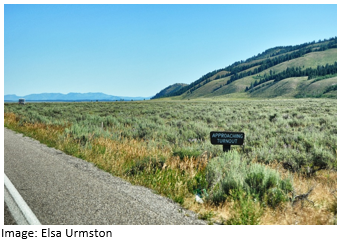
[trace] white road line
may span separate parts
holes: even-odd
[[[11,182],[6,175],[5,173],[4,175],[4,182],[5,186],[4,193],[5,202],[14,219],[17,223],[19,225],[41,225],[41,224],[35,215],[23,199],[19,193]]]

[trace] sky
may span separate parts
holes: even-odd
[[[101,5],[89,4],[42,5],[4,4],[4,94],[15,94],[19,96],[41,93],[100,92],[114,96],[149,97],[154,95],[164,88],[175,83],[191,83],[207,73],[230,65],[237,61],[245,60],[272,47],[294,45],[326,39],[337,36],[337,4],[321,5],[305,5],[226,4],[152,5]]]

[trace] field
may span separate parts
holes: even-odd
[[[4,109],[4,126],[39,140],[47,145],[94,163],[98,167],[135,184],[146,186],[163,195],[198,213],[200,218],[205,219],[210,223],[229,224],[337,224],[337,101],[324,99],[298,99],[288,100],[178,101],[108,102],[69,103],[30,103],[23,105],[5,103]],[[209,138],[210,131],[232,131],[245,133],[244,146],[232,146],[231,152],[223,153],[221,145],[211,145]],[[205,202],[202,204],[195,201],[196,194]]]

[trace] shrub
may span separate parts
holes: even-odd
[[[312,174],[319,170],[323,169],[332,168],[336,168],[336,160],[331,152],[322,148],[323,147],[314,147],[313,151],[312,152],[312,160],[310,164],[309,163],[310,168],[308,172],[308,173]]]
[[[288,199],[287,194],[293,189],[290,179],[283,180],[278,172],[263,165],[255,163],[247,164],[235,150],[227,153],[220,157],[211,160],[207,167],[207,178],[211,195],[209,199],[214,203],[217,204],[225,200],[227,196],[231,196],[235,191],[242,191],[256,199],[266,202],[270,206],[274,207]]]

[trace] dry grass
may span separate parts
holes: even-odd
[[[337,173],[333,171],[321,171],[314,177],[308,178],[295,174],[293,175],[293,179],[296,195],[307,193],[309,189],[313,187],[313,189],[308,198],[312,203],[305,200],[300,201],[293,205],[289,203],[284,207],[274,210],[270,209],[266,209],[261,221],[262,224],[283,224],[287,225],[300,224],[308,225],[313,224],[317,225],[320,224],[336,224],[336,215],[333,211],[333,207],[336,203],[337,191]]]
[[[90,149],[84,149],[84,155],[91,161],[98,165],[102,168],[112,173],[123,173],[123,169],[124,165],[127,161],[139,160],[147,156],[152,157],[156,157],[159,155],[159,151],[155,149],[148,148],[147,144],[136,140],[132,140],[124,139],[120,142],[108,139],[103,138],[94,139],[91,143],[93,147],[97,147]],[[103,152],[99,152],[97,148],[102,147]]]
[[[24,133],[29,136],[38,139],[43,142],[49,146],[55,146],[57,143],[56,137],[57,138],[63,133],[66,126],[58,125],[52,125],[41,123],[33,123],[35,124],[25,122],[25,123],[20,124],[19,120],[21,119],[18,117],[13,113],[5,113],[4,116],[4,125],[17,131],[20,132]]]
[[[233,208],[234,202],[232,201],[226,201],[218,206],[214,205],[215,204],[208,203],[200,204],[196,202],[194,197],[189,197],[191,198],[186,198],[184,205],[184,207],[197,213],[203,216],[210,213],[212,214],[211,218],[209,219],[211,222],[220,224],[223,221],[227,220],[231,218],[233,214]]]

